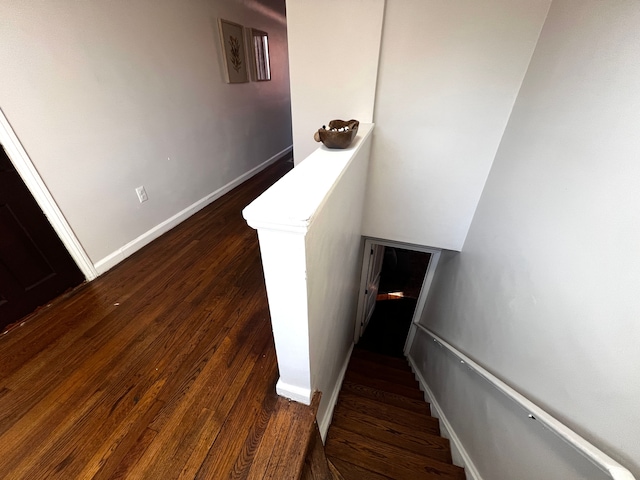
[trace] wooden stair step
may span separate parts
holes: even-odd
[[[317,391],[313,396],[311,405],[307,406],[278,396],[274,411],[269,420],[259,444],[255,449],[252,461],[247,465],[248,471],[244,474],[247,479],[268,479],[301,478],[309,448],[314,438],[315,426],[315,419],[321,395]]]
[[[419,390],[418,385],[412,386],[399,385],[396,383],[383,379],[377,377],[375,373],[366,374],[348,369],[345,375],[345,381],[348,381],[373,388],[379,390],[403,396],[409,398],[421,401],[424,401],[423,393]]]
[[[341,416],[347,416],[356,420],[362,423],[369,423],[375,426],[389,430],[400,432],[404,435],[421,439],[428,440],[431,435],[440,435],[440,431],[439,422],[436,421],[430,422],[426,429],[424,424],[420,430],[416,429],[413,425],[411,426],[400,424],[381,417],[376,417],[365,412],[355,410],[348,408],[339,403],[334,410],[334,418],[338,418]]]
[[[348,462],[336,457],[327,456],[329,461],[343,478],[337,477],[337,480],[394,480],[389,477],[366,469]]]
[[[344,408],[361,412],[365,412],[369,415],[395,423],[417,429],[433,431],[434,428],[439,428],[439,424],[438,419],[424,414],[411,412],[403,408],[401,408],[354,394],[350,392],[344,391],[339,396],[336,408]]]
[[[334,413],[326,444],[326,455],[345,480],[465,479],[464,469],[452,465],[449,440],[440,437],[439,421],[430,415],[430,409],[408,364],[405,360],[378,354],[355,348],[350,361]]]
[[[329,470],[332,476],[332,480],[347,480],[340,472],[338,469],[335,465],[330,459],[327,459]]]
[[[414,480],[418,478],[433,479],[446,479],[465,480],[464,469],[459,467],[408,451],[402,448],[378,441],[336,426],[332,426],[329,432],[326,447],[328,457],[337,457],[358,466],[390,477],[397,480]]]
[[[351,431],[373,439],[397,446],[412,452],[426,456],[444,462],[451,462],[451,454],[449,440],[439,436],[438,432],[428,433],[407,427],[403,428],[395,423],[374,417],[361,412],[353,412],[346,409],[336,410],[331,424],[342,429]]]
[[[326,457],[322,438],[316,422],[314,430],[315,432],[313,441],[309,445],[302,474],[297,480],[344,480],[342,476],[336,471],[332,471],[331,466]]]
[[[416,413],[420,413],[431,416],[430,405],[422,399],[418,400],[394,393],[376,389],[367,385],[363,385],[347,380],[342,383],[342,390],[391,405],[409,410]]]
[[[383,364],[368,360],[355,357],[352,357],[349,365],[349,369],[358,372],[391,382],[397,384],[407,386],[413,388],[417,387],[418,383],[408,365],[406,365],[406,369],[399,369],[394,367],[390,367]]]
[[[403,370],[410,368],[406,359],[379,354],[356,346],[353,350],[352,358],[358,358],[375,362],[386,366]]]

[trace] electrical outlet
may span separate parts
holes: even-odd
[[[140,202],[141,203],[142,203],[148,200],[148,196],[144,186],[140,186],[135,189],[135,190]]]

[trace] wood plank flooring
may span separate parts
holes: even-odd
[[[37,312],[19,327],[0,337],[0,470],[3,479],[161,479],[294,478],[289,469],[304,462],[304,445],[293,448],[315,419],[311,409],[280,398],[275,394],[277,367],[256,234],[241,217],[241,209],[292,167],[290,162],[280,161],[206,208],[96,280],[73,291]]]
[[[449,441],[439,436],[438,420],[430,416],[430,410],[406,361],[402,359],[376,354],[360,348],[354,348],[334,413],[326,444],[327,458],[345,480],[370,480],[465,479],[464,470],[452,465]]]

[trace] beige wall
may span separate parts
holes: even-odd
[[[0,63],[3,69],[0,84],[0,106],[91,260],[96,264],[114,255],[130,242],[136,242],[175,215],[269,159],[291,145],[287,43],[283,1],[246,2],[217,0],[194,2],[138,0],[100,2],[8,0],[0,3]],[[269,32],[273,81],[230,85],[224,83],[216,20],[220,17]],[[150,200],[140,205],[133,189],[144,184]]]

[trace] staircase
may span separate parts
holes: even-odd
[[[370,480],[465,479],[464,470],[452,464],[449,441],[439,436],[439,421],[430,415],[429,405],[425,402],[406,360],[377,354],[356,347],[353,352],[334,413],[324,449],[334,478],[348,480]]]

